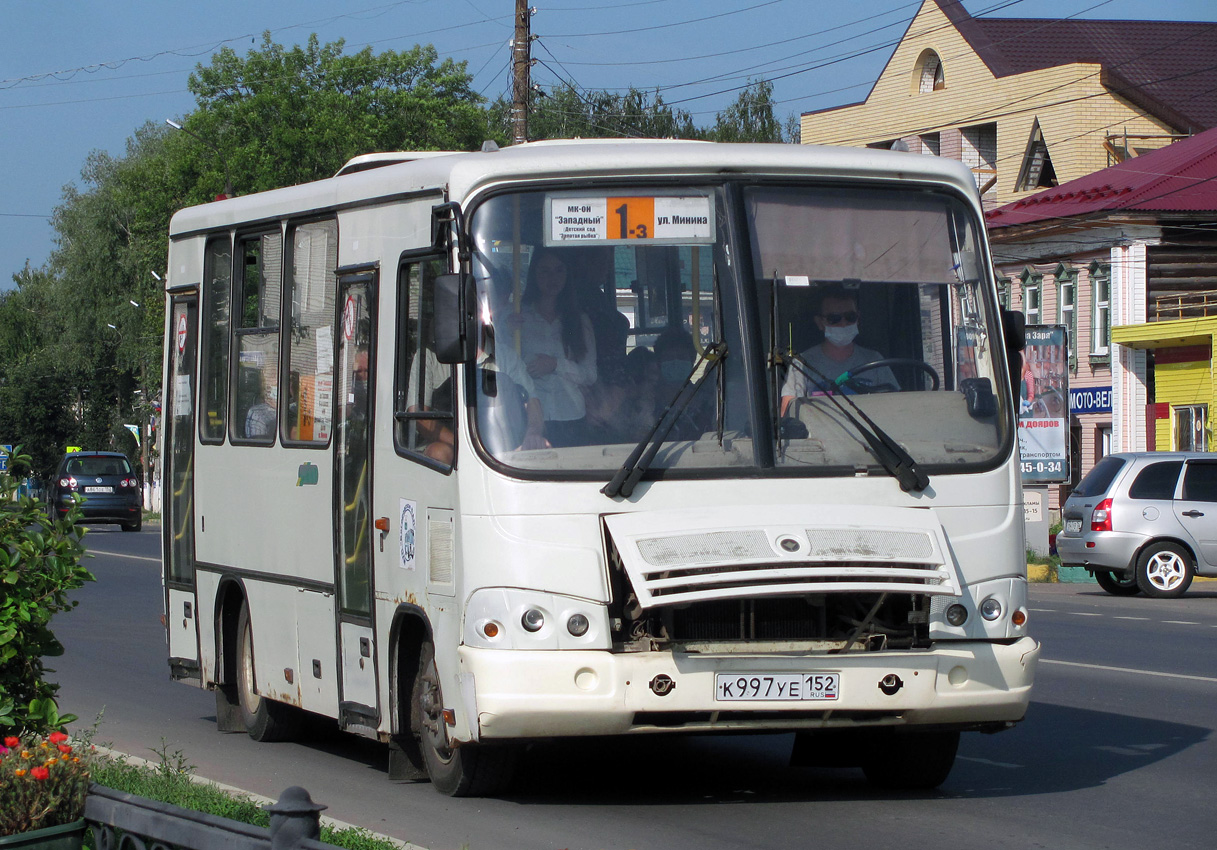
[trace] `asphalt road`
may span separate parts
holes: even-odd
[[[124,752],[155,759],[157,751],[181,754],[203,776],[274,798],[288,785],[305,785],[331,816],[435,850],[535,850],[539,848],[605,850],[703,850],[788,847],[1011,848],[1212,848],[1217,809],[1210,800],[1217,776],[1217,583],[1198,583],[1180,600],[1110,597],[1093,585],[1032,585],[1030,622],[1045,651],[1026,722],[999,735],[965,734],[955,769],[939,792],[895,795],[870,788],[859,771],[789,767],[791,736],[687,737],[578,742],[536,747],[530,752],[514,793],[501,799],[448,799],[424,784],[390,782],[383,748],[321,725],[305,744],[257,744],[244,735],[216,733],[212,695],[169,679],[162,626],[157,529],[138,534],[98,528],[87,537],[97,581],[76,593],[81,605],[53,624],[68,653],[56,661],[62,709],[89,719],[102,712],[99,739]]]

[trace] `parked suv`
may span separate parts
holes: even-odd
[[[85,520],[92,523],[118,523],[124,531],[138,532],[142,525],[142,492],[139,480],[126,456],[115,452],[74,452],[66,455],[61,461],[47,489],[48,511],[61,520],[75,501],[83,497],[82,512]]]
[[[1112,454],[1100,460],[1079,484],[1062,508],[1064,527],[1055,539],[1062,566],[1081,566],[1093,573],[1101,588],[1115,595],[1131,595],[1140,591],[1151,597],[1168,598],[1183,595],[1195,575],[1217,576],[1217,455],[1204,453],[1148,452]]]

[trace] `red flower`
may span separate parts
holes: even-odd
[[[68,754],[72,752],[72,746],[65,744],[61,743],[57,745],[57,749],[62,753]]]
[[[30,769],[30,775],[32,779],[39,781],[45,781],[49,776],[49,770],[45,767],[40,766],[38,767],[34,767]]]
[[[60,744],[68,740],[68,736],[62,732],[57,731],[51,733],[48,737],[49,741],[54,744]]]
[[[6,747],[12,748],[16,748],[20,746],[20,739],[16,737],[7,737],[3,740]]]

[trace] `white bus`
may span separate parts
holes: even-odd
[[[568,141],[467,153],[364,156],[331,179],[183,209],[171,220],[164,386],[165,598],[171,675],[216,691],[218,727],[268,741],[298,734],[305,711],[334,718],[343,729],[387,743],[392,777],[428,779],[445,794],[474,796],[504,789],[523,745],[541,738],[669,733],[792,732],[801,761],[860,766],[876,784],[931,788],[949,775],[961,730],[1002,730],[1024,717],[1040,646],[1028,635],[1023,522],[1010,376],[1022,327],[1000,311],[975,183],[965,166],[937,158],[839,148],[659,141]]]

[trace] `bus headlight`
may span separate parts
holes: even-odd
[[[611,649],[611,631],[606,604],[574,597],[512,588],[483,588],[471,594],[466,605],[462,630],[462,641],[469,646],[491,649],[538,650],[583,649]]]
[[[590,622],[585,614],[580,613],[576,613],[571,615],[567,621],[567,629],[570,634],[575,637],[580,637],[586,634],[590,627]]]
[[[981,603],[980,610],[981,615],[985,620],[994,621],[998,619],[1002,613],[1002,605],[995,597],[988,597]]]

